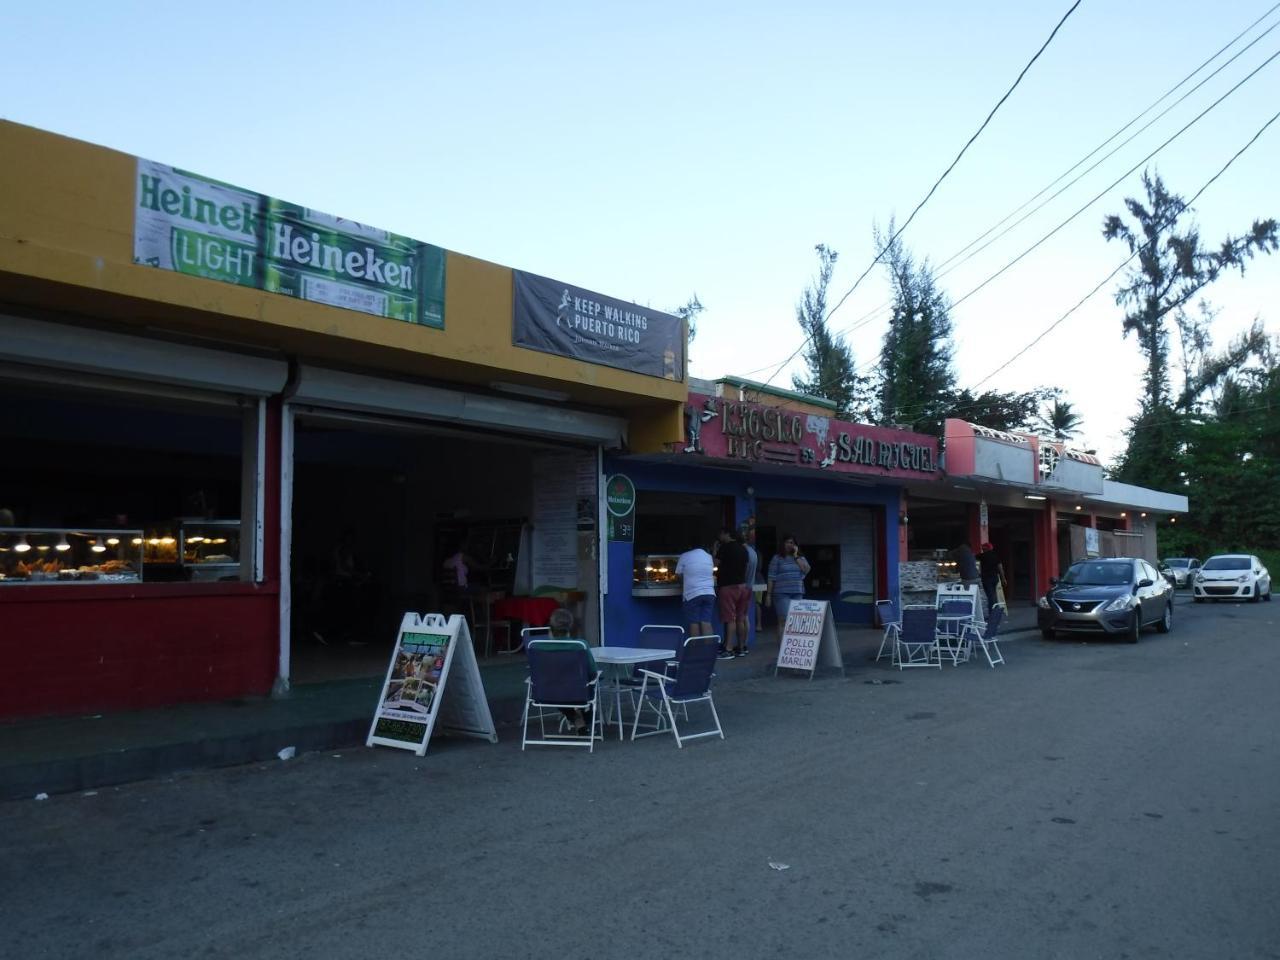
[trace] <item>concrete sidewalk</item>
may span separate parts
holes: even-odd
[[[301,685],[284,698],[249,698],[89,716],[26,719],[0,723],[0,801],[98,788],[195,769],[274,760],[281,749],[293,746],[298,753],[355,746],[364,743],[382,683],[382,675]],[[499,728],[517,726],[523,709],[525,664],[523,656],[483,660],[481,671],[494,719]],[[718,685],[772,674],[777,654],[778,636],[765,633],[748,656],[718,662]],[[838,635],[847,672],[887,668],[873,663],[881,638],[880,630],[842,626]],[[1001,632],[1001,640],[1028,636],[1028,625],[1034,630],[1034,608],[1015,610],[1009,630]]]

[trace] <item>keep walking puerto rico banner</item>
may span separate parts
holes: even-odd
[[[369,314],[441,329],[444,325],[445,250],[386,231],[283,201],[140,158],[137,162],[134,235],[134,263],[248,287]]]
[[[671,380],[684,380],[685,338],[683,321],[674,316],[611,298],[575,286],[520,271],[514,271],[513,343],[522,347]]]

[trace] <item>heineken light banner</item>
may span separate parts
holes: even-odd
[[[440,329],[444,326],[445,250],[428,244],[225,184],[139,158],[137,170],[133,262]]]
[[[519,346],[671,380],[684,380],[685,363],[684,324],[679,318],[528,273],[514,271],[513,343]]]

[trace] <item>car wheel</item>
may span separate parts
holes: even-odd
[[[1052,629],[1045,628],[1041,630],[1042,638],[1046,641],[1054,641],[1056,637],[1055,631]]]
[[[1161,619],[1157,624],[1157,631],[1165,635],[1171,631],[1172,623],[1173,605],[1171,601],[1166,607],[1165,611]]]
[[[1271,588],[1270,583],[1267,591],[1263,598],[1267,602],[1271,602]]]
[[[1134,610],[1132,617],[1130,626],[1125,636],[1127,642],[1133,644],[1138,643],[1141,631],[1141,609],[1139,607]]]
[[[1256,581],[1253,586],[1250,602],[1255,603],[1259,602],[1261,599],[1261,595]]]

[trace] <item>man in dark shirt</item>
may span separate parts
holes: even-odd
[[[989,618],[991,609],[997,601],[997,584],[1005,584],[1004,574],[1000,560],[991,542],[981,543],[981,551],[976,558],[980,568],[982,585],[987,601],[987,613]]]
[[[746,582],[747,552],[736,530],[724,527],[720,532],[717,548],[718,571],[717,575],[719,608],[725,634],[722,660],[745,655],[747,651],[748,631],[748,611],[752,596],[750,587]]]

